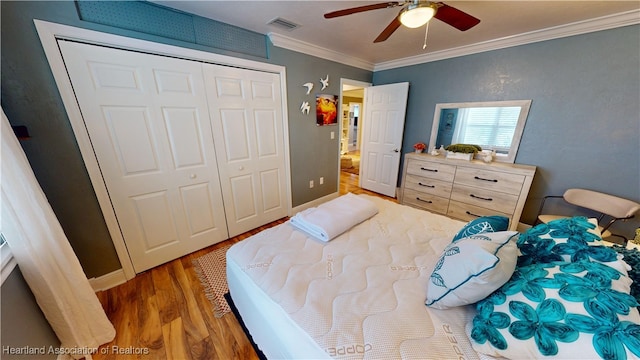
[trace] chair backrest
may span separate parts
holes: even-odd
[[[590,190],[582,189],[567,189],[563,195],[564,200],[571,204],[586,208],[591,209],[618,219],[623,219],[632,217],[637,212],[640,210],[640,204],[630,200],[607,194]]]

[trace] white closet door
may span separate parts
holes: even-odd
[[[276,74],[205,64],[204,71],[214,139],[229,232],[233,236],[286,216],[288,209],[286,202],[286,164],[284,150],[284,128],[280,80],[280,76]]]
[[[59,41],[60,46],[70,78],[128,250],[136,272],[140,272],[228,238],[224,209],[210,124],[201,63],[65,41]]]

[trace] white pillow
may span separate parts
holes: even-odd
[[[485,298],[509,280],[515,270],[517,259],[517,249],[515,240],[518,234],[515,230],[474,235],[458,240],[446,247],[431,276],[427,291],[426,305],[434,308],[445,309],[474,303]]]

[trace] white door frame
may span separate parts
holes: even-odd
[[[141,51],[193,60],[237,67],[279,74],[281,79],[283,126],[285,139],[289,138],[287,106],[286,101],[286,67],[185,48],[163,44],[64,25],[34,19],[35,25],[66,110],[84,162],[86,167],[121,265],[125,281],[135,277],[135,272],[117,221],[115,213],[111,205],[106,186],[100,172],[82,116],[74,95],[72,86],[66,71],[62,56],[57,45],[57,39],[75,40],[97,45],[106,45],[128,50]],[[291,215],[291,195],[289,143],[286,139],[284,146],[285,150],[288,215]]]
[[[342,120],[342,109],[343,89],[345,85],[349,85],[354,86],[361,88],[366,88],[372,86],[372,83],[342,78],[340,80],[340,110],[339,115]],[[338,144],[338,157],[337,166],[338,164],[337,179],[338,189],[337,193],[339,194],[340,182],[340,161],[341,155],[340,150],[341,142],[339,139]],[[360,127],[364,120],[364,104],[365,102],[363,98],[362,106],[360,110],[359,127]],[[338,121],[339,125],[338,133],[341,139],[342,129],[342,121]]]

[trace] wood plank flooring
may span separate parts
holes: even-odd
[[[225,244],[238,242],[265,229],[285,222],[287,217],[144,272],[126,283],[111,289],[97,293],[99,300],[116,329],[116,338],[110,343],[103,345],[93,359],[178,359],[182,360],[201,359],[259,359],[237,320],[233,314],[227,314],[220,318],[215,318],[212,305],[206,297],[200,282],[193,268],[193,260]],[[359,188],[357,175],[341,172],[339,193],[343,194],[350,192],[357,194],[368,194],[394,200],[394,199]]]

